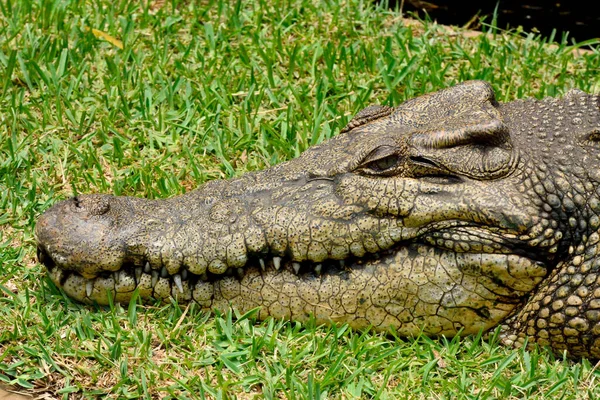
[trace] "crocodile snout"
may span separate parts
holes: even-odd
[[[36,225],[35,234],[38,243],[37,254],[38,258],[49,270],[56,267],[71,271],[76,271],[88,276],[93,276],[106,270],[113,270],[119,268],[122,264],[125,256],[121,237],[114,232],[115,218],[111,213],[112,209],[127,208],[126,201],[114,196],[106,195],[86,195],[73,197],[57,203],[40,216]]]

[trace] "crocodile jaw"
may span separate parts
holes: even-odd
[[[420,334],[452,336],[460,332],[470,334],[496,326],[507,317],[547,274],[546,266],[522,256],[502,254],[482,254],[464,253],[457,256],[454,252],[419,243],[406,243],[384,253],[349,263],[334,261],[321,264],[317,272],[312,266],[302,265],[298,271],[296,262],[282,260],[277,257],[259,260],[238,271],[229,271],[222,276],[197,276],[189,274],[161,275],[157,271],[139,266],[133,266],[89,279],[76,272],[49,265],[49,277],[71,297],[86,303],[108,304],[110,300],[123,303],[129,302],[137,291],[140,298],[166,300],[173,298],[181,302],[197,302],[203,309],[224,311],[232,307],[243,313],[259,307],[259,319],[270,317],[306,321],[313,317],[319,323],[347,323],[354,328],[374,327],[379,330],[395,329],[399,335],[412,336]]]

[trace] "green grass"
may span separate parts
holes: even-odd
[[[181,194],[210,179],[226,178],[279,163],[334,135],[363,106],[375,103],[395,105],[406,99],[469,79],[487,79],[496,88],[499,100],[559,95],[573,87],[600,92],[600,52],[575,55],[576,46],[564,40],[551,47],[538,37],[497,32],[472,38],[451,34],[429,23],[420,29],[405,26],[400,14],[365,2],[260,1],[169,1],[161,7],[125,1],[0,0],[0,382],[57,398],[287,398],[291,399],[414,398],[600,398],[599,373],[589,362],[574,363],[556,358],[544,350],[515,350],[498,345],[494,335],[450,340],[421,338],[410,340],[347,329],[276,321],[256,322],[252,316],[208,315],[195,307],[183,308],[168,304],[118,306],[98,308],[80,305],[64,297],[45,276],[44,268],[36,262],[33,229],[37,216],[53,202],[77,193],[105,192],[154,198]],[[121,40],[121,50],[110,38]]]

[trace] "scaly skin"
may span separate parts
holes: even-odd
[[[47,266],[53,282],[76,300],[106,304],[110,296],[127,303],[137,287],[141,297],[195,301],[207,309],[234,307],[241,312],[261,306],[259,316],[305,320],[312,315],[320,322],[348,323],[353,327],[395,328],[400,335],[473,333],[503,324],[503,342],[520,345],[525,338],[575,357],[600,358],[600,236],[600,114],[598,97],[572,90],[564,99],[527,100],[498,105],[490,85],[476,80],[405,102],[395,109],[373,105],[359,113],[337,137],[310,149],[296,159],[234,180],[209,182],[190,194],[161,201],[91,194],[60,202],[40,217],[36,227],[39,259]]]

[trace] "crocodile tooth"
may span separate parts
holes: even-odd
[[[281,257],[274,257],[273,260],[273,264],[276,270],[279,270],[281,266]]]
[[[169,274],[167,270],[166,267],[162,267],[161,272],[161,276],[162,278],[166,278],[170,275]]]
[[[60,269],[62,268],[57,268],[55,272],[54,271],[56,281],[62,281],[64,276],[64,270]]]
[[[259,261],[260,266],[263,272],[266,270],[265,262],[264,259],[260,258]]]
[[[206,282],[207,280],[208,282],[208,276],[206,272],[205,272],[198,276],[201,278],[199,279]]]
[[[237,268],[237,271],[236,269],[238,279],[242,279],[244,276],[244,269],[242,268]]]
[[[339,263],[341,268],[345,268],[345,261],[343,260],[339,260]]]
[[[144,272],[148,274],[150,274],[152,270],[151,271],[151,267],[149,263],[150,262],[146,262],[144,268]]]
[[[37,257],[39,262],[43,264],[46,258],[46,256],[44,252],[42,251],[40,246],[38,246],[37,249]]]
[[[314,269],[315,274],[320,275],[321,275],[322,269],[322,264],[317,264]]]
[[[184,281],[188,279],[188,271],[187,269],[183,269],[181,273],[181,276]]]
[[[154,270],[153,270],[151,274],[152,274],[152,282],[151,286],[154,287],[155,287],[159,277],[159,275],[158,271]]]
[[[120,280],[121,276],[120,277],[121,271],[117,271],[113,273],[113,277],[116,285],[120,284]]]
[[[296,262],[293,263],[293,268],[295,273],[298,274],[300,270],[300,264]]]
[[[92,295],[93,287],[93,283],[92,281],[88,281],[86,284],[86,291],[87,297],[90,297]]]
[[[185,292],[183,288],[181,276],[179,274],[175,274],[174,276],[173,274],[173,279],[176,285],[180,292],[181,293]]]
[[[141,276],[143,271],[142,267],[139,267],[135,268],[135,273],[136,281],[140,281]]]

